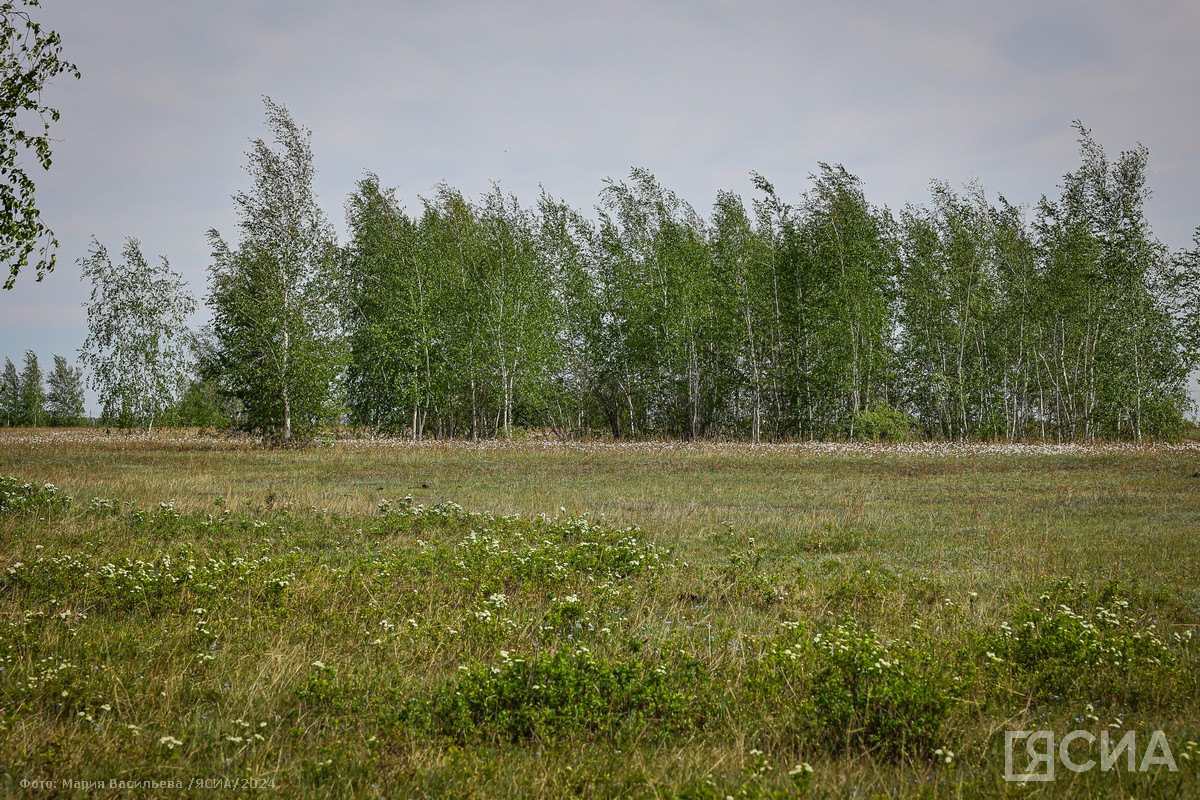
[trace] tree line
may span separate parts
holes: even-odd
[[[442,184],[410,214],[372,173],[363,178],[345,203],[350,240],[340,247],[314,196],[310,133],[268,98],[267,115],[275,146],[256,139],[248,155],[251,189],[234,196],[239,218],[236,244],[210,230],[213,257],[206,300],[214,322],[195,337],[182,324],[196,304],[169,265],[149,266],[132,239],[115,267],[98,241],[83,264],[94,285],[84,357],[109,417],[149,420],[187,392],[240,427],[286,441],[309,436],[323,425],[342,424],[408,437],[507,437],[517,428],[548,428],[563,436],[730,438],[755,441],[824,438],[1056,439],[1155,438],[1177,435],[1189,409],[1187,383],[1200,349],[1200,228],[1193,249],[1173,254],[1155,238],[1145,217],[1147,150],[1140,146],[1111,159],[1080,124],[1080,165],[1031,210],[988,198],[982,187],[933,183],[931,203],[893,211],[869,202],[860,180],[840,165],[820,164],[807,191],[789,200],[758,174],[752,199],[721,191],[705,216],[641,169],[604,185],[593,217],[543,192],[532,206],[495,188],[476,200]]]
[[[100,423],[128,428],[149,428],[154,425],[218,428],[230,427],[231,419],[222,402],[211,385],[197,379],[187,382],[181,394],[160,410],[155,418],[140,418],[127,414],[103,412],[98,420],[88,416],[86,409],[84,371],[61,355],[53,355],[54,368],[47,374],[43,373],[36,352],[27,349],[20,371],[10,358],[6,358],[0,380],[0,427],[73,427]]]
[[[84,394],[81,369],[72,366],[65,356],[53,355],[54,368],[48,376],[44,376],[36,352],[26,350],[23,367],[19,372],[11,358],[5,358],[4,370],[0,377],[0,424],[7,427],[66,426],[80,425],[84,420]]]

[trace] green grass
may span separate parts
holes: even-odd
[[[1023,449],[602,445],[353,445],[284,452],[217,440],[0,432],[0,499],[0,765],[6,793],[50,796],[55,790],[21,789],[21,780],[264,780],[280,795],[544,797],[794,797],[1188,796],[1196,794],[1200,701],[1196,627],[1200,619],[1200,451],[1192,447]],[[1067,772],[1053,783],[1021,787],[1003,782],[1005,729],[1136,731],[1139,760],[1154,729],[1165,731],[1179,770]]]

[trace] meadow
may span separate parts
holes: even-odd
[[[1200,795],[1200,636],[1200,445],[1084,446],[632,443],[328,441],[306,449],[267,449],[252,442],[173,432],[147,437],[88,431],[0,431],[0,745],[0,779],[7,796],[224,796],[781,798],[786,797],[1183,797]],[[1005,730],[1087,731],[1067,753],[1081,764],[1132,732],[1136,750],[1122,751],[1112,768],[1073,772],[1060,763],[1052,783],[1005,781]],[[1143,762],[1155,731],[1162,731],[1175,766]]]

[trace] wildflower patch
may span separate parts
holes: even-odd
[[[61,493],[55,485],[49,483],[37,484],[23,481],[11,476],[0,476],[0,514],[7,514],[60,511],[70,508],[72,504],[72,498]]]

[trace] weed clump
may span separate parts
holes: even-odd
[[[652,664],[631,658],[620,659],[599,657],[582,645],[573,649],[528,656],[501,651],[498,664],[462,667],[462,674],[437,690],[430,699],[409,701],[401,715],[410,728],[463,742],[479,740],[516,742],[535,740],[550,742],[566,737],[595,736],[612,739],[642,735],[664,735],[699,726],[702,716],[692,685],[698,673],[695,662]]]
[[[24,482],[12,476],[0,476],[0,514],[35,513],[42,513],[65,510],[71,506],[72,498],[59,492],[58,487],[50,483],[38,485],[28,482]]]
[[[1146,701],[1152,692],[1168,690],[1179,660],[1162,636],[1149,610],[1136,608],[1129,599],[1130,593],[1114,582],[1107,585],[1096,595],[1092,595],[1087,584],[1064,579],[1033,601],[1025,601],[1017,609],[1011,621],[1003,621],[996,632],[987,639],[985,658],[994,674],[1007,674],[1036,701],[1052,703],[1064,698],[1109,697],[1114,703],[1133,707]]]
[[[830,755],[853,753],[871,754],[882,759],[924,758],[942,741],[943,724],[967,687],[964,680],[952,678],[952,668],[931,658],[931,654],[910,642],[885,643],[851,618],[811,633],[806,627],[793,623],[766,645],[766,654],[749,681],[756,705],[767,703],[792,710],[776,720],[786,737],[815,742]]]

